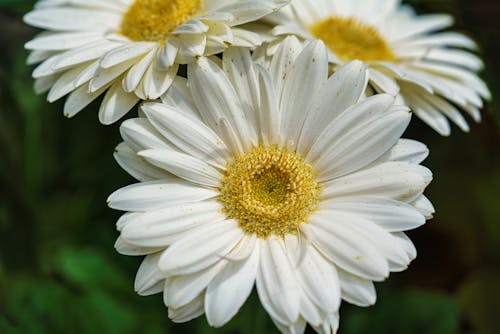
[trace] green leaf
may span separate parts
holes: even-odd
[[[346,334],[423,334],[459,334],[459,314],[457,306],[452,297],[439,293],[435,293],[423,290],[390,291],[379,292],[378,301],[376,305],[367,309],[347,307],[345,312],[341,311],[341,333]]]
[[[474,329],[473,333],[478,334],[487,334],[500,333],[500,323],[498,317],[500,306],[500,270],[496,269],[492,269],[479,272],[469,278],[462,286],[458,294],[458,300],[469,325]]]
[[[55,257],[56,270],[66,279],[84,289],[92,289],[96,288],[103,289],[115,289],[119,288],[126,291],[131,288],[131,282],[123,278],[123,273],[114,267],[114,265],[101,256],[96,250],[90,249],[74,249],[68,248],[60,251]]]

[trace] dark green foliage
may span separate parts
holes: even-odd
[[[133,281],[140,259],[121,256],[114,251],[113,244],[117,234],[113,225],[120,214],[106,207],[106,197],[114,190],[133,181],[113,160],[112,151],[120,139],[117,126],[103,127],[97,120],[98,101],[70,121],[62,116],[62,102],[47,104],[44,96],[35,96],[23,46],[36,32],[22,24],[21,17],[32,5],[32,0],[0,0],[0,160],[0,333],[206,333],[244,334],[277,332],[254,294],[234,320],[222,329],[211,329],[203,318],[183,325],[176,325],[170,322],[160,296],[140,297],[133,292]],[[388,282],[377,285],[380,299],[375,307],[364,309],[346,305],[341,310],[341,334],[455,334],[462,333],[493,334],[500,333],[498,317],[500,308],[500,160],[499,103],[495,100],[484,110],[484,123],[472,126],[471,134],[463,134],[455,127],[451,138],[442,138],[415,119],[406,136],[425,142],[431,148],[431,155],[425,164],[434,172],[435,179],[427,193],[437,208],[436,218],[420,229],[410,233],[419,251],[419,256],[407,272],[392,275]],[[479,42],[487,64],[485,76],[497,99],[500,91],[499,4],[495,1],[439,0],[413,0],[421,12],[451,12],[457,17],[457,29],[469,31]]]
[[[450,296],[425,290],[415,290],[410,289],[400,292],[389,292],[379,290],[379,301],[372,309],[354,310],[350,309],[345,316],[341,314],[345,333],[360,334],[366,333],[377,334],[397,334],[401,333],[416,334],[424,333],[429,334],[452,334],[459,333],[459,326],[458,307]]]

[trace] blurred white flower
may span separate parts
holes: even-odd
[[[417,116],[439,133],[446,136],[450,134],[449,119],[465,132],[470,129],[460,111],[465,111],[478,123],[481,119],[480,109],[484,106],[482,99],[491,99],[487,85],[475,74],[484,67],[482,60],[469,51],[478,49],[474,41],[462,34],[442,30],[450,27],[454,21],[450,15],[417,15],[410,7],[402,5],[399,0],[294,0],[290,6],[285,7],[278,13],[269,17],[274,28],[269,36],[271,42],[265,50],[267,56],[272,55],[283,36],[294,35],[304,40],[321,39],[329,48],[329,61],[335,66],[354,60],[360,60],[366,63],[369,69],[370,87],[377,92],[384,92],[398,96],[400,103],[408,105]]]
[[[98,116],[103,124],[109,124],[118,120],[140,100],[157,99],[169,88],[177,73],[179,65],[193,62],[197,57],[211,55],[222,52],[229,45],[253,47],[262,43],[259,34],[238,27],[276,11],[289,0],[72,0],[43,0],[38,2],[34,10],[24,16],[24,21],[33,26],[46,30],[25,45],[31,51],[28,63],[41,63],[32,73],[36,80],[35,89],[40,93],[49,90],[48,101],[53,102],[70,93],[64,108],[64,115],[72,117],[100,95],[107,91]]]

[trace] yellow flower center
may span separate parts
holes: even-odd
[[[361,22],[353,18],[337,17],[330,17],[326,19],[314,24],[309,27],[310,32],[314,37],[323,41],[329,49],[343,61],[360,60],[368,62],[371,61],[387,61],[392,62],[396,60],[396,57],[386,40],[382,36],[375,27]]]
[[[203,4],[203,0],[135,0],[124,15],[121,23],[120,32],[123,35],[134,41],[148,41],[163,42],[167,40],[172,32],[178,27],[186,22],[201,11]]]
[[[259,237],[266,238],[272,234],[279,236],[296,233],[299,224],[306,222],[308,217],[318,207],[320,192],[320,188],[314,177],[312,167],[296,154],[286,149],[280,149],[274,146],[270,147],[258,146],[247,153],[237,157],[227,165],[227,170],[221,184],[219,200],[224,204],[224,212],[228,218],[235,219],[239,222],[240,227],[248,234],[255,234]]]

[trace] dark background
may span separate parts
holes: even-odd
[[[33,93],[29,67],[24,64],[27,54],[22,45],[37,32],[22,23],[21,18],[32,6],[33,0],[0,0],[0,333],[277,333],[254,294],[231,324],[221,329],[210,329],[204,318],[182,325],[171,324],[160,296],[140,297],[133,292],[133,281],[140,259],[118,255],[112,246],[117,235],[114,225],[119,213],[107,208],[105,200],[112,191],[133,181],[113,160],[112,151],[120,139],[117,126],[106,127],[99,124],[97,118],[98,101],[69,121],[62,116],[63,101],[49,105],[44,98]],[[406,272],[392,275],[388,281],[377,285],[379,300],[375,306],[365,309],[344,305],[341,310],[341,334],[448,334],[463,333],[500,334],[500,120],[498,100],[500,93],[500,0],[412,0],[412,4],[421,12],[446,12],[456,16],[456,30],[466,31],[480,43],[486,64],[484,76],[493,92],[494,99],[483,111],[484,122],[473,126],[470,135],[454,128],[451,138],[442,138],[415,118],[405,136],[425,142],[430,147],[431,155],[425,163],[434,172],[435,178],[427,193],[438,210],[435,219],[410,235],[418,248],[419,256]]]

